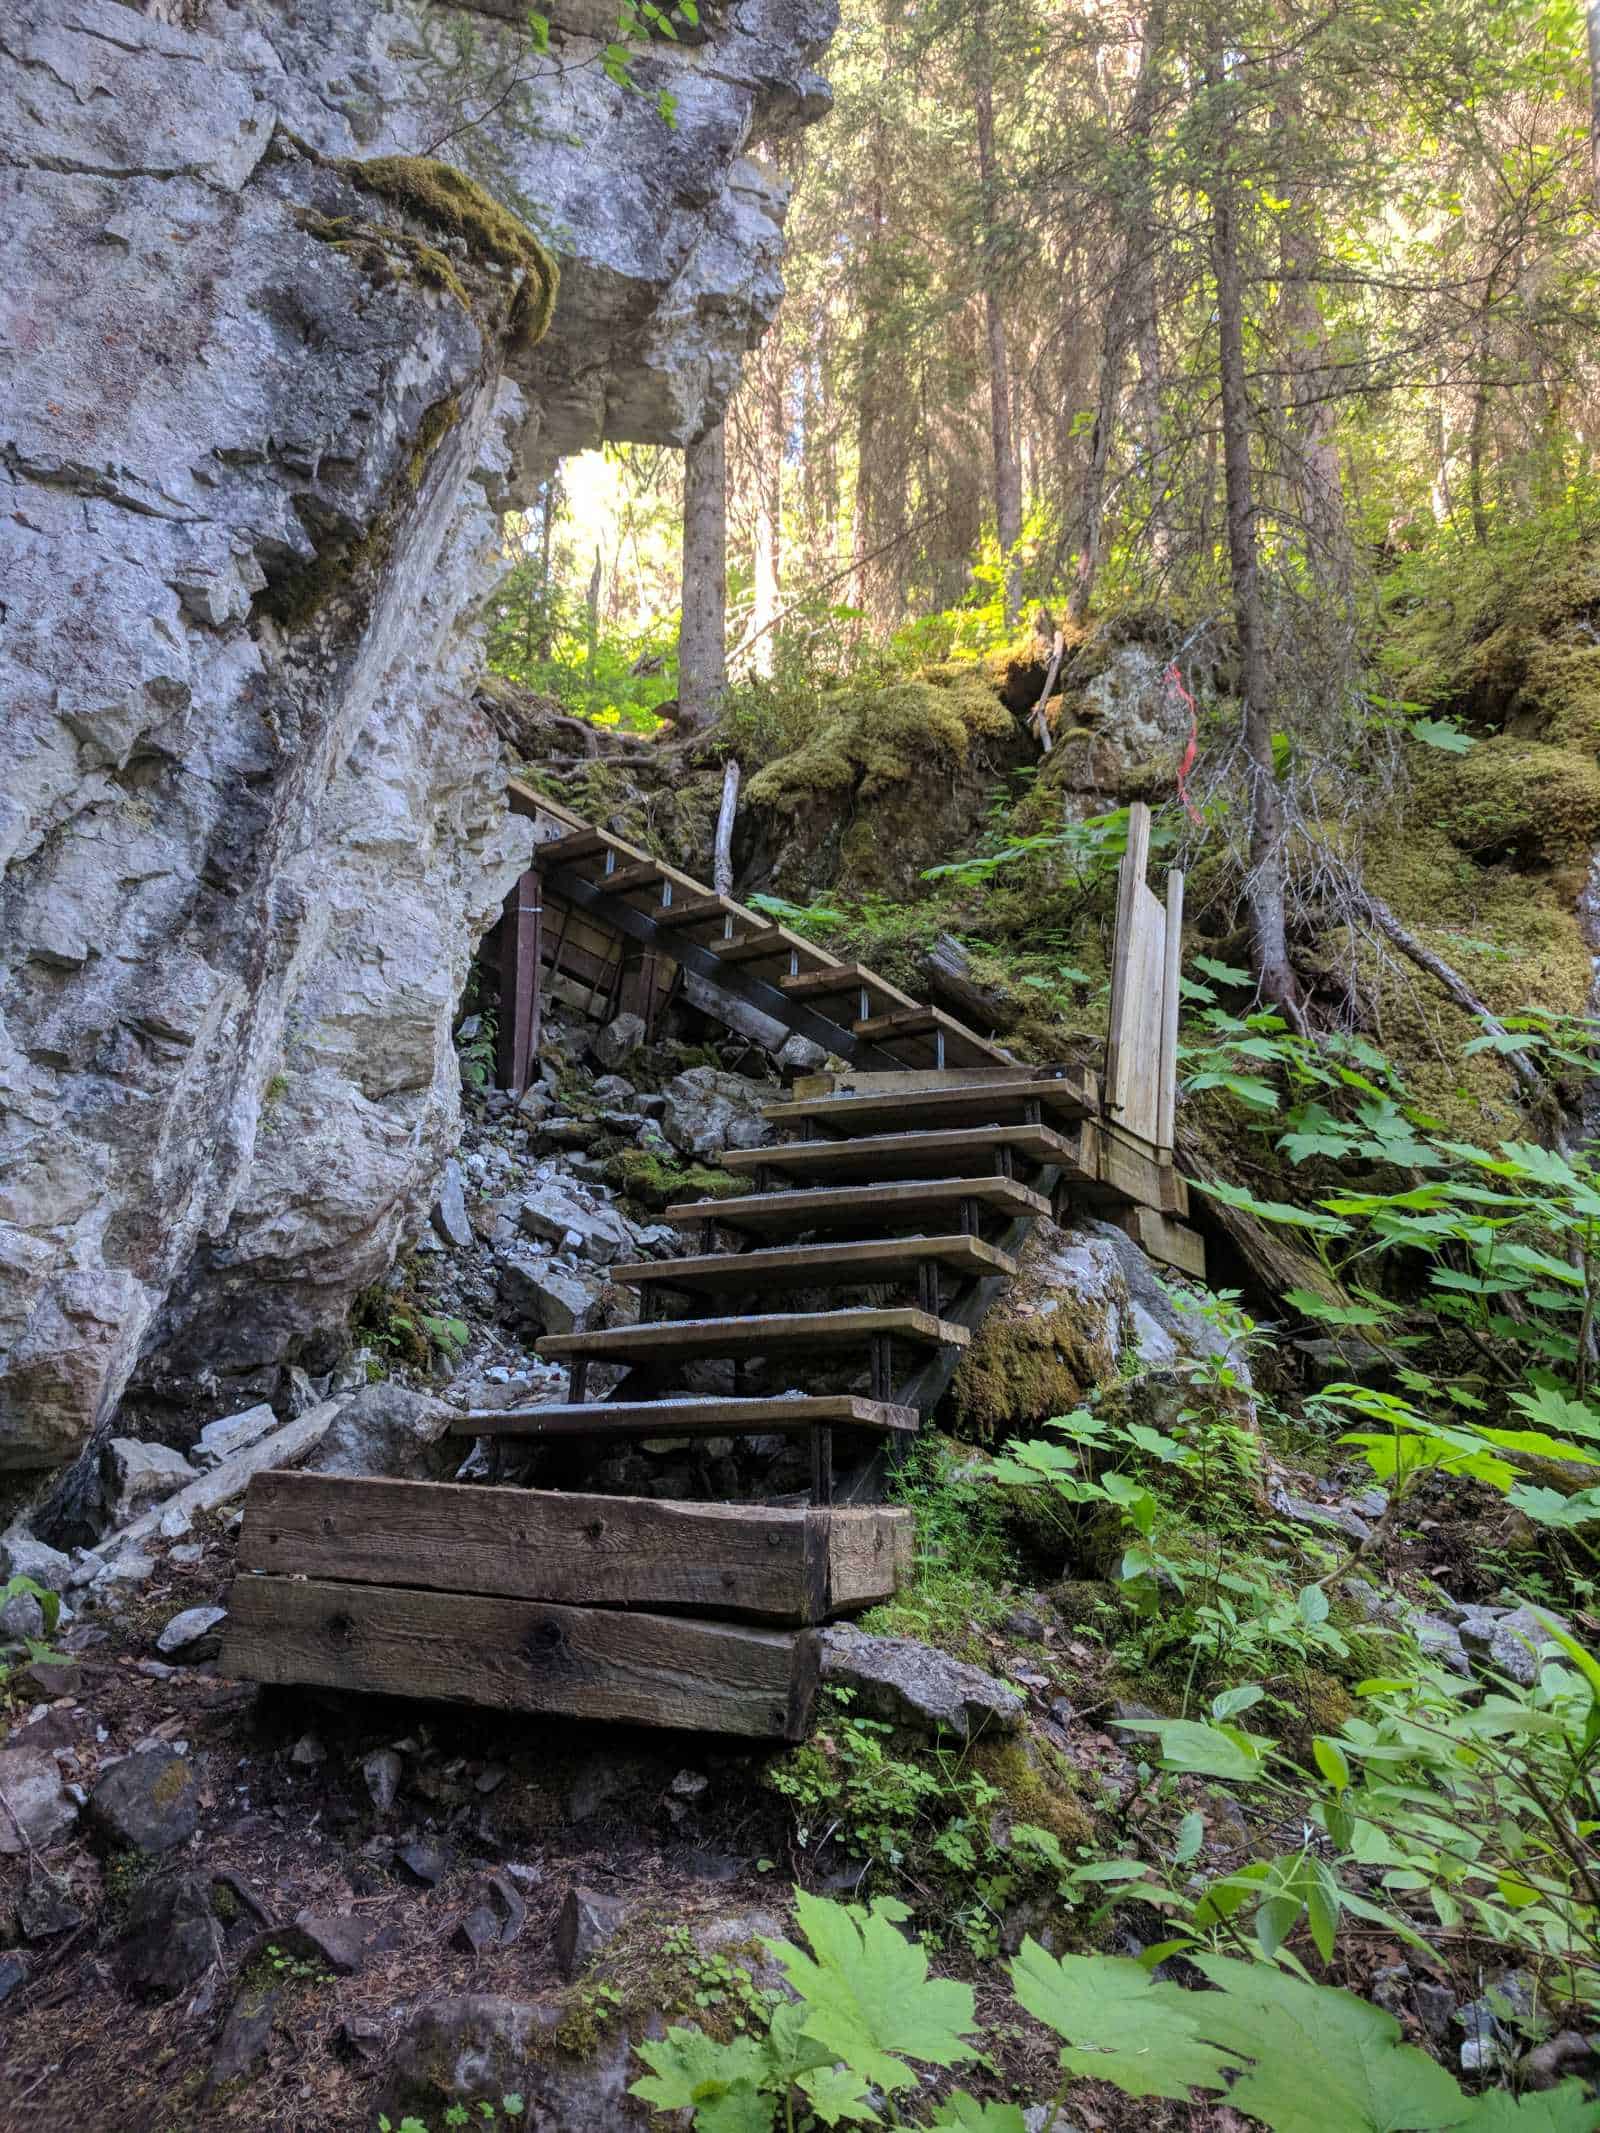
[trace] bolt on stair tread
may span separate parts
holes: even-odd
[[[923,1216],[939,1207],[959,1210],[963,1202],[974,1202],[995,1212],[1043,1217],[1051,1213],[1048,1199],[1014,1180],[984,1176],[969,1178],[918,1179],[850,1186],[805,1188],[671,1205],[664,1212],[664,1219],[675,1224],[712,1223],[735,1228],[804,1229],[859,1224],[870,1227]]]
[[[853,1309],[664,1321],[544,1337],[535,1346],[543,1359],[717,1355],[745,1351],[772,1353],[794,1348],[841,1347],[884,1335],[928,1346],[966,1346],[971,1337],[968,1329],[914,1306]]]
[[[655,1286],[737,1290],[779,1285],[789,1288],[875,1282],[914,1276],[920,1266],[931,1262],[956,1275],[977,1278],[993,1275],[1014,1276],[1018,1263],[999,1248],[973,1236],[950,1234],[765,1248],[741,1253],[712,1253],[610,1266],[606,1272],[615,1283],[633,1287]]]
[[[917,1409],[853,1394],[757,1398],[673,1396],[642,1402],[557,1403],[533,1408],[473,1411],[451,1422],[450,1434],[540,1436],[622,1434],[652,1437],[802,1432],[821,1427],[848,1426],[881,1431],[916,1432],[920,1419]]]

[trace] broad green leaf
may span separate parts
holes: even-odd
[[[872,2106],[870,2091],[856,2072],[846,2066],[824,2066],[801,2074],[795,2084],[807,2098],[821,2123],[826,2126],[845,2124],[882,2124],[881,2116]],[[764,2098],[770,2111],[772,2101]]]
[[[905,2060],[948,2067],[978,2055],[967,2034],[976,2026],[972,1988],[952,1980],[930,1978],[924,1948],[906,1939],[882,1910],[843,1906],[796,1890],[796,1917],[813,1953],[784,1942],[766,1942],[802,2002],[803,2033],[888,2094],[916,2081]]]
[[[1301,1228],[1315,1233],[1339,1236],[1348,1235],[1348,1226],[1329,1215],[1279,1202],[1259,1200],[1242,1188],[1219,1181],[1203,1181],[1193,1180],[1197,1189],[1211,1197],[1274,1225]]]
[[[1271,1966],[1198,1955],[1197,1965],[1219,1992],[1201,1997],[1200,2033],[1232,2060],[1251,2062],[1228,2091],[1232,2107],[1260,2119],[1276,2133],[1416,2133],[1458,2124],[1464,2101],[1454,2079],[1425,2053],[1402,2043],[1399,2025],[1391,2016],[1348,1993],[1307,1983]]]
[[[1015,2105],[995,2102],[979,2102],[963,2091],[959,2091],[944,2101],[930,2123],[937,2133],[1027,2133],[1027,2122],[1021,2108]]]
[[[1552,2091],[1515,2096],[1505,2089],[1494,2089],[1474,2099],[1465,2115],[1455,2122],[1461,2133],[1595,2133],[1600,2124],[1600,2106],[1585,2096],[1581,2083],[1571,2079]]]
[[[1313,1756],[1320,1772],[1337,1791],[1344,1791],[1351,1784],[1351,1772],[1348,1760],[1342,1748],[1330,1738],[1319,1735],[1312,1739]]]
[[[1466,733],[1454,722],[1430,717],[1414,719],[1409,727],[1414,738],[1435,749],[1458,755],[1468,753],[1476,744],[1474,737]]]
[[[759,2082],[772,2071],[766,2048],[752,2038],[740,2037],[724,2044],[695,2029],[675,2025],[661,2040],[643,2040],[636,2048],[653,2072],[635,2081],[629,2090],[659,2110],[696,2109],[696,2125],[710,2133],[771,2133],[772,2101],[757,2094]]]
[[[1159,1719],[1116,1721],[1119,1730],[1151,1732],[1160,1738],[1162,1763],[1169,1768],[1230,1781],[1250,1781],[1263,1775],[1263,1756],[1267,1743],[1234,1727],[1215,1726],[1192,1720]]]
[[[1226,2070],[1237,2061],[1203,2041],[1200,1996],[1154,1980],[1138,1963],[1122,1958],[1082,1956],[1052,1957],[1029,1937],[1009,1967],[1014,1991],[1022,2007],[1063,2039],[1061,2063],[1072,2075],[1110,2081],[1129,2096],[1187,2101],[1192,2088],[1220,2090],[1226,2086]]]

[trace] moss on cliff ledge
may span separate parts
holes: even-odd
[[[800,748],[766,765],[749,783],[746,796],[751,803],[793,812],[821,796],[855,788],[861,800],[871,800],[937,761],[947,767],[963,765],[975,740],[1001,737],[1012,730],[1013,720],[990,685],[968,671],[944,681],[906,680],[880,686],[862,681],[823,698],[818,723]]]
[[[517,279],[509,316],[514,342],[526,348],[543,338],[553,315],[560,274],[555,260],[531,229],[474,181],[450,165],[428,157],[391,155],[366,160],[346,159],[337,166],[358,188],[385,200],[460,241],[474,260],[502,269]]]

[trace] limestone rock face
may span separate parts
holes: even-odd
[[[427,1212],[454,1135],[459,1092],[449,1026],[471,952],[526,858],[528,831],[505,814],[499,736],[473,697],[473,613],[494,575],[501,521],[555,454],[609,437],[680,443],[720,406],[779,295],[782,188],[746,150],[823,107],[813,66],[833,26],[833,0],[734,0],[701,44],[641,54],[634,92],[607,79],[581,6],[547,61],[531,53],[522,8],[432,0],[208,0],[180,11],[101,0],[13,0],[0,27],[0,138],[6,142],[0,307],[0,690],[8,769],[0,795],[0,1469],[48,1468],[70,1460],[112,1413],[134,1374],[157,1387],[313,1355]],[[539,234],[565,273],[554,330],[531,346],[514,257],[419,206],[413,166],[372,163],[435,151]]]

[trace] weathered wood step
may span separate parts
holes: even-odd
[[[721,922],[732,916],[738,922],[744,914],[728,899],[713,894],[676,900],[653,914],[658,925],[673,929],[684,929]]]
[[[726,944],[713,941],[707,944],[720,960],[735,964],[753,961],[797,958],[803,966],[831,966],[832,957],[782,926],[765,926]]]
[[[773,1739],[803,1739],[814,1704],[820,1663],[815,1630],[777,1631],[702,1619],[378,1584],[245,1575],[232,1586],[221,1668],[234,1678],[472,1704],[508,1711],[547,1713]]]
[[[916,1307],[902,1306],[650,1322],[543,1337],[534,1345],[542,1359],[639,1362],[736,1355],[769,1355],[860,1347],[875,1340],[893,1339],[923,1346],[965,1346],[971,1338],[968,1329]]]
[[[780,989],[791,996],[802,999],[848,997],[858,1000],[863,990],[895,1008],[914,1009],[918,1003],[859,962],[847,962],[837,966],[805,971],[778,979]]]
[[[608,1278],[625,1286],[736,1293],[768,1288],[799,1289],[873,1284],[915,1279],[923,1266],[933,1265],[956,1280],[1015,1275],[1016,1261],[976,1236],[951,1234],[765,1248],[739,1253],[717,1253],[610,1266]]]
[[[578,865],[610,849],[610,840],[601,831],[588,827],[575,829],[560,837],[543,841],[536,847],[536,856],[542,865]]]
[[[717,1158],[720,1166],[736,1173],[771,1171],[777,1175],[821,1178],[943,1176],[997,1174],[1000,1157],[1027,1164],[1069,1167],[1077,1162],[1077,1142],[1045,1126],[1013,1125],[981,1128],[951,1128],[867,1136],[845,1140],[810,1140],[751,1150],[727,1150]]]
[[[785,1102],[766,1107],[764,1116],[783,1127],[819,1126],[827,1132],[841,1135],[922,1126],[929,1128],[1080,1120],[1094,1117],[1099,1097],[1093,1074],[1073,1068],[1056,1077],[1010,1078],[975,1083],[963,1078],[942,1086],[936,1076],[907,1078],[911,1086]]]
[[[931,1218],[988,1212],[1004,1219],[1048,1216],[1049,1200],[1014,1180],[992,1177],[894,1181],[875,1185],[811,1188],[676,1204],[665,1209],[665,1219],[676,1224],[718,1225],[741,1230],[798,1233],[841,1228],[880,1232]]]
[[[774,1622],[810,1623],[887,1598],[909,1568],[912,1534],[909,1512],[884,1506],[804,1510],[268,1471],[255,1477],[247,1496],[239,1543],[240,1571],[390,1585],[400,1577],[427,1589],[608,1608],[691,1609]]]
[[[664,1438],[750,1434],[803,1434],[814,1429],[847,1426],[882,1432],[918,1430],[918,1410],[853,1394],[760,1398],[678,1396],[648,1401],[593,1401],[466,1413],[450,1426],[453,1434],[537,1440],[600,1436]]]
[[[594,877],[594,886],[609,893],[627,894],[637,890],[659,886],[666,877],[662,866],[653,860],[645,859],[617,867]]]

